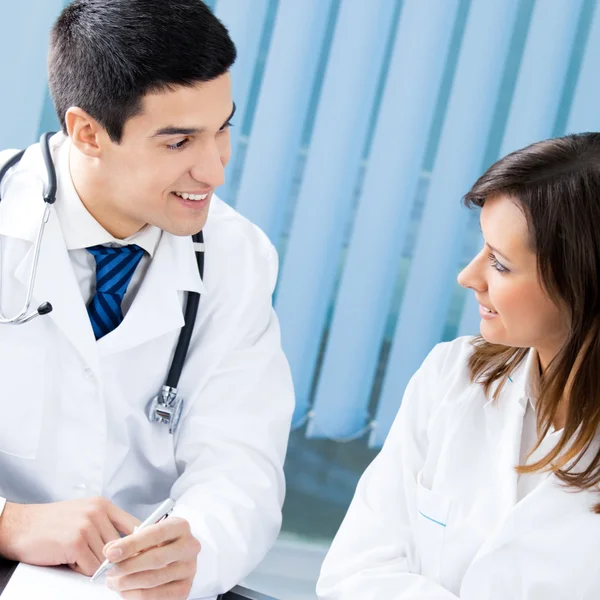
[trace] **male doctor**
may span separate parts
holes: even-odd
[[[229,70],[236,52],[226,30],[200,0],[76,0],[63,11],[52,31],[49,60],[50,89],[63,129],[49,144],[58,176],[58,194],[44,233],[33,297],[33,307],[47,300],[54,310],[23,325],[0,325],[0,497],[0,556],[37,565],[66,564],[89,577],[107,557],[118,565],[108,572],[107,584],[125,598],[149,600],[212,597],[232,587],[257,565],[278,535],[284,491],[283,464],[293,403],[292,384],[271,302],[277,271],[277,254],[263,233],[216,197],[230,153],[229,129],[233,111]],[[0,189],[0,300],[4,315],[18,314],[27,291],[35,237],[44,208],[42,189],[47,177],[40,146],[34,144],[6,176]],[[187,291],[201,293],[200,308],[178,389],[185,402],[180,424],[173,436],[165,423],[149,422],[147,406],[164,384],[181,328]],[[177,500],[173,515],[158,524],[133,533],[134,527],[168,496]],[[203,230],[206,249],[205,278],[200,277],[191,235]],[[15,152],[0,152],[2,166]]]

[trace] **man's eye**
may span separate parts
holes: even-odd
[[[167,146],[168,149],[173,151],[182,149],[184,147],[188,144],[189,140],[189,138],[187,138],[181,141]]]

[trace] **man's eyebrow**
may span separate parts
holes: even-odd
[[[167,136],[174,136],[179,135],[184,136],[197,135],[205,132],[205,128],[184,128],[173,126],[167,126],[156,131],[151,137],[153,138]],[[233,103],[232,111],[230,115],[220,128],[223,129],[232,119],[236,111],[236,104]]]

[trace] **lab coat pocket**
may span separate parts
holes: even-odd
[[[420,574],[438,582],[440,581],[442,555],[445,535],[450,509],[450,503],[449,499],[423,486],[419,480],[417,484],[417,512],[416,542],[419,553],[421,565]]]
[[[0,343],[0,400],[3,414],[0,420],[0,453],[26,459],[34,459],[37,453],[40,437],[43,415],[46,356],[45,350],[27,345],[14,344],[11,340],[10,344]]]

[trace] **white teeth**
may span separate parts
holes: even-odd
[[[203,194],[201,195],[197,194],[193,194],[174,192],[177,195],[181,197],[186,200],[190,200],[197,201],[203,200],[207,198],[208,194]]]

